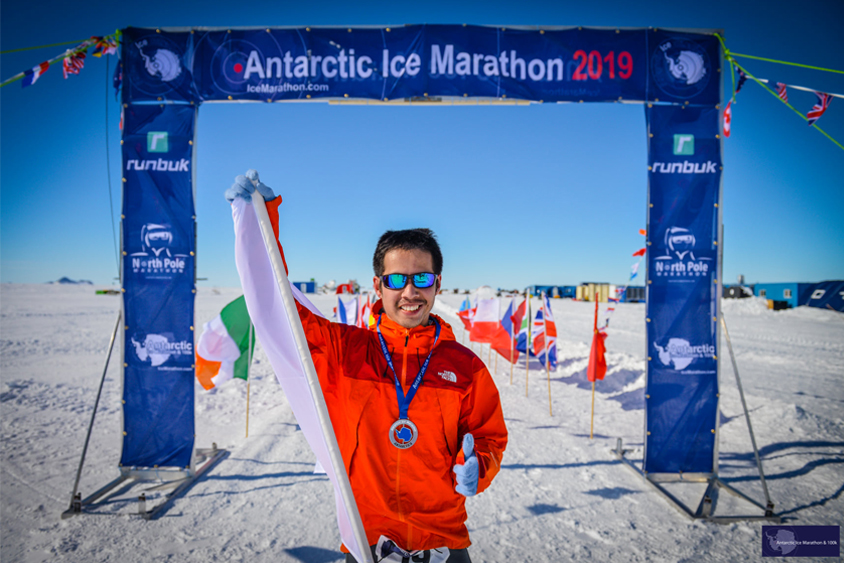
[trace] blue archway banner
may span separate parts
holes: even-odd
[[[381,100],[435,97],[468,97],[505,98],[552,102],[663,101],[715,106],[720,101],[720,55],[718,39],[712,34],[647,29],[513,28],[450,25],[411,25],[392,28],[304,28],[165,31],[130,27],[124,31],[123,55],[126,69],[125,102],[156,101],[202,102],[232,100],[274,101],[338,98]]]
[[[395,27],[336,28],[180,29],[127,28],[123,33],[124,174],[123,279],[126,320],[124,383],[124,466],[188,466],[193,445],[193,327],[195,248],[192,143],[198,106],[206,102],[289,102],[330,100],[429,101],[464,99],[525,100],[539,102],[639,102],[645,106],[649,136],[646,437],[644,469],[650,474],[717,472],[718,333],[721,148],[719,119],[722,87],[720,42],[713,32],[643,28],[631,29],[492,27],[461,25],[411,25]]]
[[[123,142],[123,174],[124,180],[122,233],[123,251],[122,280],[124,292],[124,378],[123,393],[124,431],[121,465],[129,467],[189,467],[193,451],[194,429],[194,283],[195,271],[194,204],[192,188],[192,146],[196,109],[188,105],[131,105],[126,109]]]

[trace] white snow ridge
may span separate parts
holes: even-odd
[[[209,447],[213,441],[232,453],[174,503],[161,518],[148,521],[137,515],[136,491],[101,504],[94,514],[60,520],[70,496],[111,333],[121,304],[119,295],[96,295],[90,285],[4,285],[0,286],[0,404],[2,425],[0,559],[4,562],[171,562],[252,561],[329,563],[341,561],[331,485],[325,476],[313,474],[314,459],[258,344],[251,384],[249,438],[245,438],[246,382],[234,379],[209,394],[196,385],[196,447]],[[526,390],[524,365],[516,367],[511,386],[509,364],[501,357],[489,365],[499,388],[510,437],[502,468],[489,490],[466,501],[473,562],[609,561],[613,562],[744,561],[761,559],[762,523],[714,524],[687,520],[609,453],[620,436],[634,461],[642,460],[645,372],[644,305],[618,305],[607,338],[608,376],[596,385],[594,440],[589,439],[591,387],[585,376],[592,333],[593,304],[554,299],[553,310],[558,327],[558,369],[550,375],[553,416],[549,416],[548,379],[537,363],[531,365]],[[775,510],[791,525],[840,525],[844,518],[844,316],[831,311],[804,308],[773,312],[748,299],[723,305]],[[725,481],[758,501],[763,499],[747,429],[726,346],[722,340],[720,475]],[[120,350],[117,346],[108,372],[80,488],[84,497],[117,476],[121,442]],[[236,289],[199,289],[197,294],[195,326],[201,326],[241,293]],[[456,314],[463,295],[440,295],[434,310],[453,326],[459,342],[464,334]],[[328,315],[337,301],[334,296],[315,296],[314,303]],[[167,492],[147,491],[148,500]],[[487,361],[487,346],[478,354]],[[700,500],[701,489],[689,494]]]

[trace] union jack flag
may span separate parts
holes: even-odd
[[[807,113],[808,123],[809,126],[813,125],[823,114],[830,105],[832,97],[830,94],[819,92],[814,92],[818,98],[818,103],[814,105],[811,110]]]
[[[71,55],[63,59],[63,74],[65,79],[67,79],[69,74],[74,74],[78,75],[80,71],[84,66],[84,60],[87,54],[83,51]]]
[[[783,102],[788,103],[788,97],[786,88],[786,84],[778,82],[776,84],[776,92],[778,96]]]

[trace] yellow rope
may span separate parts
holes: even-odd
[[[0,55],[31,50],[60,46],[71,44],[78,44],[86,40],[78,40],[76,41],[71,41],[38,46],[22,48],[8,50],[4,51],[0,51]]]
[[[754,56],[735,53],[730,53],[731,56],[735,57],[739,57],[752,59],[786,65],[834,73],[844,74],[844,71],[796,63]]]

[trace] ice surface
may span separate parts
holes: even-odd
[[[129,496],[105,504],[96,515],[59,520],[67,506],[120,297],[95,294],[91,285],[0,285],[0,375],[2,530],[1,561],[176,561],[199,562],[231,560],[325,562],[341,561],[331,486],[324,476],[313,475],[313,458],[259,344],[252,376],[249,439],[245,438],[246,381],[234,380],[209,393],[196,386],[197,447],[218,444],[232,453],[157,520],[143,521]],[[548,414],[548,380],[537,364],[531,364],[526,398],[524,365],[515,368],[511,387],[509,364],[499,357],[495,374],[511,438],[501,472],[489,490],[467,501],[473,561],[740,561],[760,558],[762,536],[759,522],[724,525],[688,521],[609,454],[619,436],[640,460],[644,418],[644,305],[620,304],[612,319],[607,340],[609,375],[597,385],[594,441],[589,439],[590,386],[585,377],[594,309],[591,304],[555,299],[552,304],[559,334],[559,368],[550,374],[554,416]],[[840,525],[844,518],[844,318],[836,312],[804,308],[774,312],[756,300],[725,301],[723,305],[775,508],[796,525]],[[723,479],[757,500],[763,499],[732,368],[724,345],[721,378],[720,473]],[[85,496],[115,477],[120,454],[121,413],[118,348],[109,369],[80,488]],[[199,289],[195,326],[201,326],[241,293],[238,289]],[[440,295],[435,310],[454,326],[459,341],[464,335],[455,314],[464,295]],[[335,296],[315,296],[313,302],[330,316]],[[703,491],[689,488],[681,492],[695,503]]]

